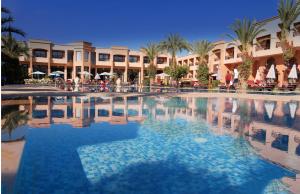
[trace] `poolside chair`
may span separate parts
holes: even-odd
[[[297,87],[297,83],[290,83],[286,84],[287,83],[284,84],[280,87],[278,87],[279,90],[284,91],[295,91]]]

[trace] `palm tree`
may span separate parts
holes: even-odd
[[[176,54],[179,52],[183,52],[181,51],[185,50],[189,51],[191,48],[190,44],[183,38],[178,34],[169,34],[169,35],[166,39],[166,40],[161,41],[159,45],[161,49],[162,50],[166,51],[171,54],[172,57],[171,66],[176,66]]]
[[[9,114],[4,116],[4,122],[1,128],[2,128],[2,132],[7,132],[9,135],[10,138],[11,136],[12,131],[18,127],[22,126],[26,124],[28,120],[28,116],[26,111],[14,111],[10,113]]]
[[[197,55],[199,58],[199,65],[207,65],[208,61],[207,62],[206,57],[210,51],[214,48],[214,44],[208,41],[204,40],[196,42],[193,45],[192,49],[193,53]]]
[[[279,18],[280,18],[281,22],[279,26],[281,30],[281,35],[280,39],[281,47],[283,51],[283,57],[286,64],[290,61],[290,59],[294,57],[294,50],[292,45],[291,42],[289,34],[290,33],[292,24],[296,21],[297,18],[300,14],[300,1],[294,2],[294,0],[280,0],[280,2],[277,10]]]
[[[20,29],[15,27],[10,24],[15,21],[11,14],[10,10],[4,7],[2,7],[1,10],[2,14],[4,14],[4,15],[1,19],[1,33],[5,34],[9,33],[13,33],[24,37],[26,33]]]
[[[1,45],[2,50],[2,54],[3,54],[10,58],[15,59],[19,57],[20,55],[24,55],[28,57],[29,56],[28,52],[29,50],[27,46],[24,42],[19,42],[14,38],[12,36],[10,32],[9,35],[3,36],[2,37],[2,47]]]
[[[192,52],[197,55],[199,58],[199,64],[197,72],[197,77],[199,81],[200,82],[205,85],[209,83],[209,73],[208,62],[206,57],[210,51],[214,48],[214,44],[208,41],[204,40],[193,43]]]
[[[154,62],[156,58],[159,54],[160,53],[160,49],[158,45],[158,44],[153,43],[149,43],[145,46],[147,47],[142,47],[141,50],[148,58],[149,60],[149,65],[147,70],[149,78],[150,78],[150,84],[152,84],[154,77],[155,79],[156,71],[156,64],[155,66]]]
[[[253,42],[257,36],[266,30],[263,28],[264,24],[265,23],[257,23],[254,19],[253,21],[246,19],[242,19],[244,20],[236,20],[234,24],[230,27],[234,33],[236,37],[229,35],[228,36],[233,39],[234,43],[236,43],[242,55],[242,63],[239,67],[239,69],[241,81],[242,88],[245,89],[247,88],[246,82],[252,73],[253,58],[252,51],[254,44]]]

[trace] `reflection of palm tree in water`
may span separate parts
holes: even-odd
[[[238,132],[238,138],[235,138],[234,145],[238,147],[241,152],[242,155],[246,155],[249,153],[249,149],[250,147],[248,143],[249,142],[243,141],[243,140],[246,134],[247,136],[247,131],[249,127],[249,125],[251,121],[251,108],[247,103],[246,101],[239,101],[241,102],[239,108],[240,121],[238,127],[235,131]]]
[[[9,135],[9,139],[11,139],[11,135],[14,129],[15,129],[26,124],[28,120],[28,118],[27,111],[21,111],[17,110],[19,111],[14,111],[5,115],[3,119],[4,121],[1,127],[2,128],[2,132],[10,134]]]

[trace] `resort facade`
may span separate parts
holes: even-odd
[[[141,85],[145,77],[145,72],[149,64],[149,59],[143,52],[132,50],[126,47],[114,46],[110,48],[94,48],[91,43],[80,41],[63,45],[59,44],[55,44],[49,41],[39,40],[29,40],[28,45],[30,52],[30,57],[27,58],[23,56],[20,57],[20,62],[23,67],[27,69],[29,74],[35,71],[41,71],[47,74],[58,70],[64,72],[64,79],[73,79],[78,75],[82,77],[78,72],[86,71],[94,75],[97,73],[106,72],[116,73],[118,77],[121,77],[123,82],[128,82],[133,80],[129,75],[129,71],[134,75],[134,79]],[[258,69],[263,78],[272,64],[275,66],[278,85],[281,86],[288,79],[289,67],[285,65],[282,56],[282,50],[280,46],[280,27],[279,29],[280,20],[277,16],[263,21],[266,30],[255,39],[252,53],[254,58],[253,73],[249,79],[254,79]],[[225,76],[227,71],[232,72],[235,67],[242,63],[241,55],[237,45],[233,42],[217,41],[214,48],[209,52],[208,61],[210,72],[213,76],[219,73],[221,82],[225,82]],[[298,18],[295,23],[291,26],[290,39],[295,50],[295,56],[290,65],[296,64],[299,71],[300,69],[300,18]],[[184,79],[188,81],[197,81],[198,57],[194,54],[191,54],[177,58],[178,65],[185,65],[189,67],[189,73]],[[163,69],[168,66],[172,56],[166,54],[160,54],[154,62],[157,68],[157,73],[163,72]]]

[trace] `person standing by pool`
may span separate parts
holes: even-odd
[[[233,83],[235,88],[238,83],[239,72],[238,72],[237,68],[234,68],[234,80]]]
[[[226,85],[227,89],[230,85],[230,82],[232,78],[232,77],[229,71],[227,71],[227,73],[225,77]]]

